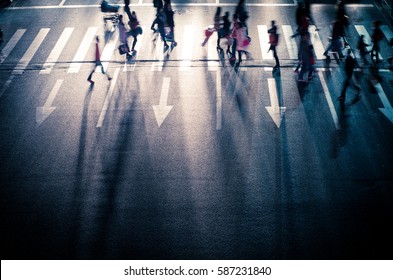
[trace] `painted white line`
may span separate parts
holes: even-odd
[[[59,39],[51,52],[43,66],[43,68],[40,72],[40,74],[49,74],[52,70],[60,55],[64,48],[74,29],[75,28],[65,28]]]
[[[107,111],[109,107],[109,106],[114,90],[117,80],[120,70],[119,66],[118,68],[116,68],[114,75],[111,81],[110,87],[107,95],[105,99],[103,107],[100,114],[98,122],[96,127],[98,128],[102,127]]]
[[[142,5],[143,4],[143,0],[139,0],[138,3],[138,5]]]
[[[109,65],[109,62],[116,48],[116,46],[119,36],[119,32],[114,32],[116,33],[112,33],[112,35],[107,44],[105,45],[101,55],[100,59],[104,68],[105,73],[106,72]],[[101,69],[97,69],[99,68],[97,66],[96,72],[101,72]]]
[[[59,5],[59,6],[63,6],[66,1],[67,0],[62,0],[60,4]]]
[[[387,25],[381,25],[380,27],[385,36],[388,41],[390,41],[393,37],[393,33],[389,26]]]
[[[221,130],[222,128],[222,94],[221,75],[221,71],[218,70],[216,73],[216,128],[217,130]]]
[[[42,28],[37,35],[19,62],[16,66],[12,73],[12,75],[21,75],[27,67],[33,57],[45,38],[48,33],[50,29],[51,28]]]
[[[357,32],[359,35],[364,35],[365,43],[369,44],[368,48],[367,46],[368,51],[371,51],[373,43],[372,44],[372,40],[368,32],[364,26],[365,25],[355,25],[355,28]],[[382,57],[379,52],[379,59],[382,59]]]
[[[57,80],[46,101],[43,107],[37,107],[36,110],[36,123],[38,126],[49,117],[49,116],[56,108],[57,107],[52,107],[53,102],[64,80],[60,79],[61,80]]]
[[[341,128],[337,114],[337,113],[334,106],[328,87],[323,74],[322,71],[319,71],[318,73],[325,96],[329,107],[330,112],[332,116],[335,126],[337,130],[341,129]]]
[[[269,51],[270,46],[269,41],[269,37],[267,32],[268,30],[266,25],[257,25],[260,42],[260,47],[263,60],[264,59],[273,59],[273,55],[271,51]]]
[[[274,78],[268,78],[268,84],[270,99],[270,106],[265,107],[271,117],[278,128],[280,127],[286,108],[287,107],[280,106],[278,96],[276,82]]]
[[[164,54],[163,50],[164,44],[160,37],[158,37],[156,42],[154,56],[154,60],[158,60],[159,61],[154,61],[151,68],[151,71],[161,71],[163,70],[164,60]]]
[[[141,26],[143,31],[141,35],[138,36],[138,40],[135,46],[135,49],[136,53],[134,57],[133,58],[134,61],[132,63],[128,63],[127,60],[124,65],[123,72],[132,71],[134,71],[137,63],[135,61],[139,54],[143,41],[144,35],[146,31],[146,27],[145,26]]]
[[[219,62],[218,63],[219,58],[216,47],[216,41],[212,38],[210,38],[208,42],[208,71],[216,71],[218,70]]]
[[[10,76],[6,82],[4,84],[1,90],[0,91],[0,99],[4,93],[8,88],[13,79],[14,79],[15,75],[10,75]]]
[[[325,50],[322,42],[320,38],[319,34],[316,30],[315,31],[316,27],[315,25],[311,25],[310,24],[309,29],[311,29],[310,35],[311,39],[314,49],[315,54],[318,60],[319,59],[325,59],[325,57],[323,54]]]
[[[190,71],[191,69],[191,65],[193,45],[194,37],[195,37],[194,26],[192,25],[185,25],[184,30],[183,37],[184,39],[182,43],[182,52],[180,66],[179,71]]]
[[[287,49],[289,54],[289,58],[292,59],[298,59],[298,49],[295,40],[294,40],[290,37],[294,34],[291,26],[289,25],[282,25],[282,28],[285,41]]]
[[[98,28],[99,27],[89,27],[78,49],[77,53],[76,53],[68,70],[68,73],[78,73],[82,65],[83,60],[84,60],[86,55],[95,36],[97,32]]]
[[[3,59],[4,60],[0,61],[0,65],[2,64],[15,47],[23,35],[26,31],[26,29],[18,29],[7,43],[2,50],[3,58]]]
[[[374,86],[383,105],[383,108],[379,108],[380,111],[387,117],[389,121],[393,124],[393,109],[382,87],[380,83],[376,83]]]
[[[167,103],[168,96],[169,92],[170,78],[165,77],[163,81],[160,97],[159,105],[153,105],[153,109],[156,119],[158,127],[160,127],[170,112],[173,107],[174,106],[168,106]]]

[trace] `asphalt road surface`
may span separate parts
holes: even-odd
[[[347,6],[350,23],[347,29],[348,43],[355,50],[359,34],[371,35],[373,19],[381,20],[385,37],[381,43],[380,81],[375,80],[368,66],[362,66],[362,72],[356,72],[362,88],[360,101],[354,99],[355,89],[349,88],[344,105],[337,100],[344,82],[343,62],[332,60],[329,64],[322,55],[328,44],[335,7],[328,3],[311,5],[313,16],[319,30],[309,27],[317,58],[317,73],[309,83],[298,82],[295,70],[299,40],[289,38],[296,29],[295,16],[296,4],[291,1],[247,1],[251,57],[235,68],[230,65],[226,56],[220,57],[215,48],[216,33],[203,48],[204,28],[212,24],[217,5],[232,14],[238,1],[174,1],[177,46],[169,53],[163,53],[160,39],[155,45],[150,27],[156,13],[150,2],[132,0],[131,9],[136,11],[144,32],[138,37],[137,55],[129,62],[118,51],[118,29],[104,26],[98,0],[17,1],[0,12],[0,25],[4,34],[0,67],[0,151],[1,259],[393,259],[393,108],[393,82],[387,59],[393,52],[388,42],[392,35],[392,29],[371,2],[360,2]],[[272,73],[273,60],[270,54],[266,30],[272,19],[276,20],[281,35],[278,51],[282,66],[279,72]],[[111,80],[98,71],[93,75],[94,86],[86,80],[94,66],[95,35],[100,35],[101,58]]]

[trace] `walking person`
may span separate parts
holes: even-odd
[[[364,40],[364,34],[360,35],[359,40],[357,45],[357,49],[359,52],[360,56],[363,61],[364,64],[367,65],[368,65],[368,62],[366,56],[369,52],[367,48],[369,46]]]
[[[334,24],[333,26],[332,35],[331,39],[327,48],[323,54],[326,58],[330,58],[328,53],[331,49],[339,54],[339,59],[344,58],[344,56],[342,53],[342,38],[344,38],[344,26],[341,20],[337,19]]]
[[[157,12],[156,17],[151,26],[151,30],[152,30],[155,32],[157,32],[156,28],[155,30],[155,25],[157,25],[158,32],[160,33],[161,38],[164,43],[164,50],[165,50],[169,48],[169,45],[167,44],[165,31],[166,17],[165,13],[163,9],[164,8],[160,8],[158,14]]]
[[[371,36],[373,44],[373,46],[371,52],[371,58],[373,61],[373,57],[375,58],[375,62],[380,62],[379,55],[380,52],[379,43],[384,37],[384,35],[381,29],[380,28],[381,23],[379,20],[373,22],[373,26],[374,30],[372,36]]]
[[[346,91],[352,79],[352,82],[357,92],[356,93],[356,99],[360,98],[360,94],[361,88],[353,75],[354,70],[357,65],[357,63],[355,59],[351,54],[351,50],[349,48],[347,51],[347,55],[345,61],[344,70],[346,75],[346,79],[345,79],[343,88],[341,94],[338,98],[340,102],[344,102],[346,97]]]
[[[142,28],[139,23],[139,21],[135,12],[136,11],[132,11],[129,23],[130,28],[130,32],[129,33],[133,38],[133,42],[131,50],[131,52],[135,53],[135,48],[137,41],[138,34],[139,35],[143,33]]]
[[[312,63],[313,53],[313,48],[309,46],[311,46],[310,39],[308,34],[303,34],[301,40],[299,48],[299,59],[301,62],[301,70],[298,77],[298,81],[303,82],[307,82],[311,80],[314,71]],[[308,70],[308,79],[306,80],[304,79],[304,75]]]
[[[233,37],[236,38],[236,50],[238,54],[238,61],[237,66],[238,64],[239,66],[242,61],[242,53],[246,54],[246,57],[249,58],[250,54],[247,49],[250,42],[250,40],[247,34],[246,26],[242,22],[238,22],[236,26],[233,31]]]
[[[165,13],[166,18],[166,22],[170,30],[171,38],[174,45],[176,45],[174,29],[175,25],[174,20],[174,11],[172,10],[171,3],[170,1],[165,1],[164,11]]]
[[[128,34],[127,30],[123,21],[123,16],[121,15],[119,15],[119,25],[118,23],[119,33],[120,44],[119,48],[120,54],[126,54],[127,60],[131,55],[130,50],[128,44]]]
[[[131,12],[129,6],[130,4],[130,0],[124,0],[124,10],[126,13],[129,19],[130,21],[131,19]]]
[[[229,19],[229,12],[225,12],[224,16],[222,18],[222,22],[223,20],[222,26],[218,31],[218,36],[217,47],[220,52],[224,51],[223,50],[221,47],[220,43],[222,38],[226,38],[227,40],[227,49],[226,51],[227,55],[230,55],[231,51],[230,53],[231,40],[232,41],[230,37],[231,33],[231,31],[230,26],[231,28],[231,23]]]
[[[112,78],[108,75],[110,74],[106,73],[101,61],[100,56],[99,40],[99,36],[96,36],[95,51],[95,65],[93,69],[89,75],[87,79],[91,84],[94,84],[94,82],[92,79],[92,77],[95,71],[96,67],[100,66],[101,68],[101,72],[107,76],[108,81],[110,81]]]
[[[269,51],[271,50],[273,53],[274,58],[276,63],[274,67],[273,66],[273,71],[278,70],[279,70],[280,66],[279,58],[278,57],[276,48],[278,44],[279,38],[279,36],[277,32],[277,27],[274,20],[272,20],[271,23],[271,27],[268,31],[269,35],[269,42],[270,46]]]

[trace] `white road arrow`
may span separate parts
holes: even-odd
[[[52,104],[64,80],[60,79],[62,80],[57,80],[45,103],[43,107],[37,107],[36,110],[36,121],[38,127],[42,122],[44,122],[47,117],[56,109],[56,107],[52,107]]]
[[[376,83],[374,86],[382,103],[384,107],[385,108],[379,108],[380,111],[388,118],[391,123],[393,123],[393,109],[382,87],[380,83]]]
[[[167,101],[169,90],[170,78],[164,78],[161,93],[159,105],[153,105],[153,108],[158,126],[159,128],[163,122],[173,107],[174,106],[167,106]]]
[[[275,79],[271,78],[268,79],[268,83],[270,98],[271,106],[266,107],[266,109],[277,126],[279,128],[281,124],[282,118],[283,118],[286,107],[280,107],[279,104],[277,90],[276,86]]]

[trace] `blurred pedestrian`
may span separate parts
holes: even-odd
[[[174,11],[172,10],[171,3],[170,1],[165,1],[164,11],[166,16],[166,23],[170,30],[171,37],[173,44],[175,44],[176,45],[174,29],[175,25],[174,20]]]
[[[96,36],[95,51],[95,65],[93,69],[89,75],[87,79],[91,84],[94,84],[94,82],[92,79],[92,77],[95,71],[96,67],[100,66],[101,68],[101,72],[106,75],[108,80],[110,81],[112,78],[108,75],[110,74],[106,73],[101,61],[100,55],[99,40],[99,36]]]
[[[271,23],[271,27],[268,31],[269,35],[269,42],[270,46],[269,51],[271,50],[273,53],[274,58],[276,63],[274,67],[273,66],[273,70],[278,70],[280,66],[279,58],[278,57],[276,48],[278,44],[279,38],[279,36],[277,32],[277,27],[274,20],[272,20]]]
[[[299,59],[301,62],[301,70],[299,74],[298,81],[303,82],[307,82],[312,79],[313,71],[312,59],[313,55],[313,49],[309,46],[311,45],[309,36],[307,33],[302,35],[299,48]],[[304,79],[304,75],[308,70],[308,79],[306,80]]]
[[[367,48],[369,46],[364,40],[364,34],[360,35],[359,40],[357,45],[357,49],[359,52],[359,54],[365,65],[368,65],[368,62],[366,56],[369,52]]]
[[[244,26],[247,28],[247,26],[246,22],[249,17],[248,13],[245,7],[245,0],[239,0],[239,1],[235,10],[235,14],[236,14],[238,19],[242,24]]]
[[[132,10],[130,20],[129,22],[130,30],[129,34],[133,37],[133,42],[131,50],[133,52],[135,52],[135,48],[137,41],[137,39],[138,35],[142,34],[143,31],[136,14],[134,10],[133,12]]]
[[[155,30],[155,25],[157,25],[158,32],[160,33],[161,38],[164,43],[164,50],[169,48],[169,45],[167,44],[166,37],[165,28],[166,20],[166,16],[164,11],[161,7],[156,15],[156,17],[151,26],[151,30],[152,30],[155,32],[157,32],[156,28]]]
[[[238,64],[239,66],[242,61],[242,53],[246,54],[247,59],[248,58],[250,57],[250,53],[248,51],[248,46],[250,42],[250,38],[247,34],[246,26],[242,22],[238,22],[236,26],[233,31],[233,37],[236,38],[236,50],[238,54]]]
[[[344,57],[342,53],[342,40],[344,37],[344,26],[342,22],[342,21],[337,19],[333,25],[332,36],[330,40],[329,44],[323,55],[329,58],[329,54],[328,54],[331,49],[339,54],[340,59]]]
[[[124,0],[124,10],[126,13],[129,19],[130,21],[131,19],[131,12],[129,6],[130,4],[130,0]]]
[[[231,31],[230,26],[231,28],[231,23],[229,19],[229,12],[225,12],[224,16],[222,18],[222,27],[218,30],[218,34],[217,49],[218,47],[219,51],[223,51],[220,44],[222,38],[226,38],[227,40],[227,48],[226,52],[228,55],[232,52],[230,52],[230,48],[232,41],[231,35]]]
[[[360,94],[361,88],[358,83],[355,76],[353,74],[354,70],[357,65],[355,58],[351,55],[351,51],[352,50],[348,49],[345,61],[344,70],[346,75],[346,79],[345,79],[343,88],[341,94],[338,98],[340,102],[344,102],[346,97],[346,91],[352,79],[352,82],[357,92],[356,93],[356,98],[360,98]]]
[[[291,36],[293,38],[294,38],[300,35],[301,36],[306,33],[308,33],[309,23],[309,18],[307,17],[307,13],[303,2],[299,1],[298,4],[296,11],[296,16],[295,14],[296,19],[296,23],[298,26],[296,33]]]
[[[373,26],[374,30],[371,39],[372,37],[373,46],[371,50],[371,59],[375,58],[375,61],[378,63],[380,61],[379,56],[380,49],[379,47],[379,43],[384,37],[384,35],[381,29],[380,28],[381,23],[379,20],[373,22]]]

